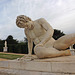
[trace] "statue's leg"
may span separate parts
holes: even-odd
[[[61,50],[61,49],[64,50],[66,49],[73,44],[75,44],[75,32],[74,34],[70,34],[63,36],[57,40],[56,40],[54,44],[54,48]]]
[[[70,50],[60,51],[56,49],[51,47],[50,48],[40,47],[36,47],[35,45],[34,51],[37,57],[40,58],[47,58],[51,57],[64,56],[71,55],[70,52]]]

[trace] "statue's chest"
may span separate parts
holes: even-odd
[[[39,24],[40,23],[34,22],[34,28],[31,30],[27,30],[27,33],[30,38],[34,39],[39,37],[45,33],[45,32],[44,28]]]
[[[44,28],[39,24],[38,23],[34,23],[35,25],[33,31],[37,37],[41,36],[44,32]]]
[[[28,34],[30,38],[34,38],[39,37],[42,33],[42,29],[40,25],[36,23],[33,29],[28,31]]]
[[[33,30],[29,30],[28,32],[28,36],[33,39],[37,37],[36,36]]]

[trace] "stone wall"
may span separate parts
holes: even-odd
[[[33,61],[35,60],[31,61],[21,61],[13,60],[9,61],[11,60],[7,61],[0,61],[0,75],[75,75],[75,56],[71,56],[73,57],[67,57],[64,59],[68,58],[66,59],[68,60],[64,61],[63,62],[63,57],[50,59],[46,60],[44,60],[40,59],[39,61],[37,60]],[[60,60],[58,60],[59,58]],[[60,61],[61,59],[62,61]],[[59,61],[56,61],[57,60]],[[73,61],[70,61],[71,60]]]

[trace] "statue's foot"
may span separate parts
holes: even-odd
[[[65,53],[66,56],[70,56],[71,54],[70,50],[66,50]]]

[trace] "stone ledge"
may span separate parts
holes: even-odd
[[[62,73],[60,72],[65,73],[75,73],[75,62],[52,62],[52,68],[51,72],[57,72]]]
[[[0,75],[68,75],[70,74],[60,73],[56,73],[44,72],[40,72],[32,71],[22,70],[10,69],[0,69]]]
[[[67,57],[63,57],[53,58],[49,59],[51,58],[47,59],[38,59],[31,61],[22,61],[12,60],[10,61],[11,60],[4,61],[0,61],[0,69],[10,69],[21,70],[28,71],[41,72],[55,73],[62,73],[75,74],[75,56],[69,56]],[[67,60],[64,60],[65,59]]]
[[[20,69],[27,70],[38,71],[51,72],[51,63],[49,62],[40,62],[28,61],[24,62],[16,61],[0,61],[0,68],[14,69]]]

